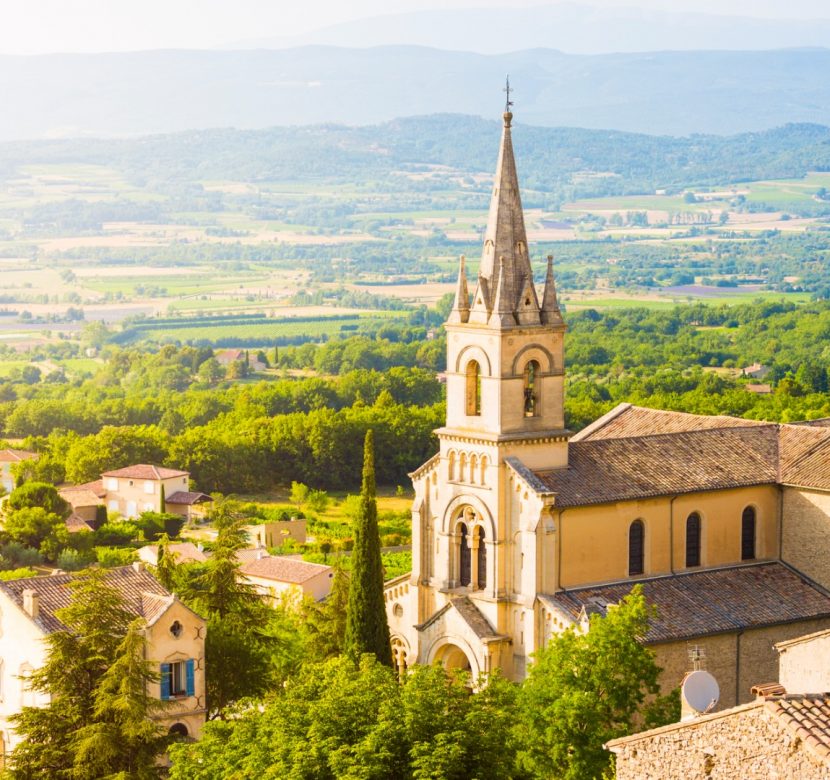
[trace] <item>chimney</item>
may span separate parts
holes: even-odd
[[[143,562],[141,561],[133,561],[132,566],[133,570],[137,572],[141,572],[145,570],[145,566]]]
[[[23,603],[23,610],[33,619],[37,619],[39,616],[39,596],[38,592],[32,589],[26,589],[22,591]]]

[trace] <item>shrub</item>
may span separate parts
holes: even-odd
[[[38,575],[38,571],[30,567],[24,567],[11,570],[0,571],[0,581],[6,581],[30,577],[36,576]]]
[[[105,568],[111,568],[128,565],[134,561],[136,556],[136,551],[130,548],[116,547],[96,547],[95,551],[98,563]]]
[[[95,560],[94,556],[87,554],[86,555],[74,549],[65,549],[58,555],[56,563],[58,568],[67,571],[78,571],[84,568]]]
[[[138,534],[138,530],[136,526],[130,522],[110,520],[93,533],[96,546],[123,546],[129,544]]]

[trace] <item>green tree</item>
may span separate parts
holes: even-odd
[[[32,508],[42,508],[48,512],[55,514],[63,518],[67,517],[71,511],[71,507],[58,493],[54,485],[42,482],[27,482],[13,490],[9,497],[5,507],[5,511]]]
[[[336,561],[333,567],[333,578],[331,591],[323,602],[308,602],[305,607],[305,627],[309,637],[310,650],[314,658],[322,660],[343,654],[349,596],[349,577],[342,567]]]
[[[324,512],[329,504],[329,497],[327,492],[323,490],[310,490],[306,502],[309,509],[316,512]]]
[[[148,693],[148,684],[158,681],[159,675],[146,658],[145,622],[140,618],[131,623],[123,640],[116,651],[114,659],[99,681],[95,691],[92,721],[82,726],[74,736],[76,779],[91,780],[104,777],[129,778],[133,780],[151,780],[162,776],[162,769],[157,763],[157,759],[167,746],[169,739],[159,724],[152,719],[155,715],[161,714],[169,703],[158,700]]]
[[[290,500],[299,508],[307,501],[310,491],[309,487],[302,483],[296,481],[292,481],[291,485]]]
[[[374,458],[374,433],[369,429],[366,434],[364,448],[364,460],[359,512],[353,524],[354,541],[344,644],[346,652],[355,659],[364,653],[371,653],[383,664],[392,666],[391,645],[383,592],[383,571],[377,517]]]
[[[587,633],[571,628],[554,637],[546,647],[537,652],[518,698],[518,721],[516,736],[522,746],[519,756],[520,764],[536,777],[555,777],[564,780],[585,780],[602,777],[609,768],[611,760],[602,745],[609,740],[632,732],[638,713],[652,725],[659,725],[650,712],[666,712],[665,700],[659,697],[658,677],[660,670],[655,661],[653,651],[642,644],[653,611],[647,604],[639,584],[616,607],[610,608],[605,616],[592,615]],[[645,705],[648,699],[655,699],[651,705]]]
[[[68,544],[69,536],[65,521],[60,516],[41,507],[31,507],[12,511],[5,519],[2,533],[6,538],[37,550],[48,560],[55,561],[61,550]]]

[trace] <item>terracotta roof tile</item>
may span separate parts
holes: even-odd
[[[572,442],[594,439],[624,438],[722,428],[754,427],[764,424],[757,421],[725,416],[698,415],[665,410],[659,410],[634,406],[628,403],[619,405],[571,438]]]
[[[165,498],[165,503],[177,505],[192,505],[214,501],[209,495],[200,492],[182,491],[178,491]]]
[[[103,473],[102,477],[126,478],[150,480],[158,480],[171,478],[179,476],[188,476],[189,472],[147,464],[137,464],[131,466]]]
[[[266,556],[241,564],[240,571],[246,575],[295,584],[300,584],[326,571],[331,572],[331,567],[319,564],[310,563],[284,556]]]
[[[60,489],[58,494],[74,508],[79,507],[96,506],[102,504],[102,497],[92,490],[86,489]]]
[[[64,630],[66,628],[55,615],[56,610],[69,606],[72,592],[69,584],[72,580],[72,574],[59,574],[55,575],[26,578],[0,583],[0,589],[22,609],[23,601],[23,591],[29,589],[36,591],[39,595],[39,616],[34,622],[46,633]],[[107,582],[118,589],[124,598],[126,609],[132,614],[145,618],[149,623],[158,616],[159,598],[168,599],[173,598],[148,571],[128,566],[110,569],[107,573]]]
[[[774,426],[757,426],[733,429],[723,428],[627,438],[616,438],[579,441],[569,444],[569,465],[564,468],[534,471],[547,490],[556,493],[555,504],[562,507],[639,499],[655,496],[772,483],[777,482],[777,433]]]
[[[797,695],[792,694],[784,696],[767,698],[765,708],[787,731],[801,739],[807,749],[825,763],[830,765],[830,697],[826,694],[811,694]]]
[[[94,531],[96,529],[88,522],[78,514],[73,512],[68,517],[65,522],[68,533],[74,533],[90,531]]]
[[[450,603],[473,631],[479,639],[495,639],[503,636],[496,631],[488,620],[468,597],[464,596],[458,598],[454,598]]]
[[[641,580],[647,600],[656,606],[657,614],[646,637],[649,642],[675,641],[707,635],[830,616],[830,597],[787,567],[776,562],[684,573]],[[573,589],[539,597],[545,604],[563,611],[576,621],[584,611],[604,611],[605,605],[617,603],[630,592],[636,581],[630,580],[618,583]]]
[[[12,449],[4,449],[0,451],[0,462],[18,462],[26,460],[35,459],[39,457],[38,453],[28,451]]]
[[[196,562],[200,563],[208,560],[208,556],[192,542],[169,543],[167,550],[169,554],[173,556],[178,563],[183,563]],[[153,565],[157,565],[158,561],[158,553],[159,545],[154,544],[142,547],[139,552],[140,557]]]

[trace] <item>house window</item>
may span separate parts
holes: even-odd
[[[538,377],[540,369],[539,362],[532,360],[527,363],[524,372],[524,417],[533,417],[539,415],[538,390]]]
[[[161,700],[167,700],[195,695],[194,672],[195,665],[193,658],[181,661],[161,664]]]
[[[189,732],[186,725],[180,722],[178,722],[169,727],[168,734],[173,737],[183,739],[189,737]]]
[[[119,505],[118,500],[114,499],[108,501],[108,507],[109,511],[117,512],[119,509]]]
[[[487,582],[487,574],[486,570],[487,560],[484,529],[479,525],[476,531],[478,544],[477,557],[477,585],[478,589],[482,589],[486,588]]]
[[[108,478],[106,481],[106,489],[110,491],[118,491],[118,480],[114,478]]]
[[[481,413],[481,380],[479,364],[472,359],[467,365],[466,370],[466,414],[469,416],[479,416]]]
[[[149,494],[154,494],[154,482],[149,480],[144,482],[144,493]]]
[[[462,523],[459,526],[460,541],[459,562],[459,581],[461,586],[468,586],[471,582],[471,550],[468,541],[468,530],[466,524]]]
[[[644,523],[640,520],[635,520],[631,525],[629,529],[629,576],[640,575],[644,573]]]
[[[756,513],[754,507],[746,507],[743,511],[742,516],[741,539],[741,556],[742,560],[753,560],[756,556]]]
[[[456,478],[456,455],[455,451],[450,451],[448,455],[448,477],[449,481],[454,481]]]
[[[688,516],[686,524],[686,567],[696,567],[700,565],[701,559],[701,519],[699,514],[695,512]]]

